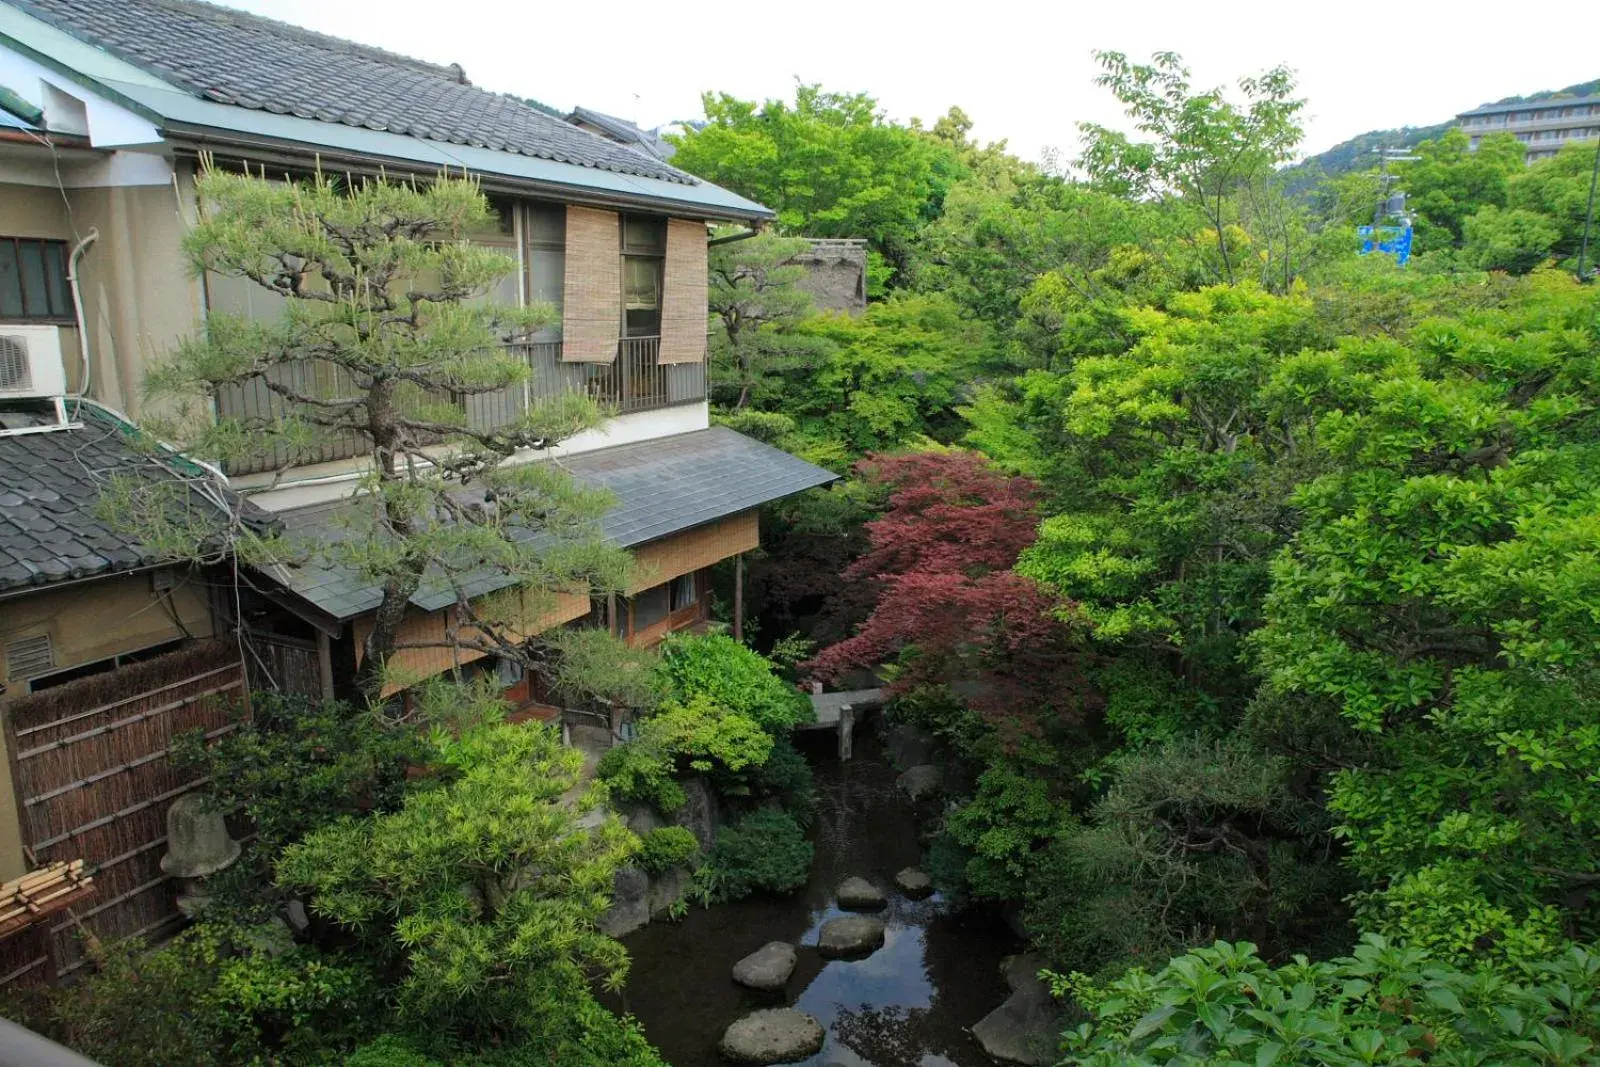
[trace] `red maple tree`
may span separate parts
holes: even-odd
[[[889,491],[887,513],[866,525],[870,548],[840,574],[842,581],[867,583],[876,589],[875,607],[855,635],[822,650],[806,667],[818,679],[831,680],[852,669],[873,667],[898,659],[901,669],[891,688],[902,691],[929,684],[948,684],[1003,732],[1037,734],[1049,720],[1071,720],[1083,705],[1082,654],[1071,627],[1061,619],[1059,601],[1011,569],[1021,552],[1036,539],[1038,493],[1032,480],[998,472],[976,453],[955,451],[869,457],[856,466],[860,476]]]

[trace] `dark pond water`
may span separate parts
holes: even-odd
[[[1004,1000],[1008,992],[999,971],[1001,958],[1017,949],[1015,940],[997,916],[977,911],[955,911],[937,897],[915,903],[893,891],[893,874],[922,860],[913,812],[894,790],[895,775],[867,726],[857,731],[855,759],[842,764],[832,757],[833,734],[821,731],[801,737],[816,774],[819,802],[811,833],[817,855],[807,888],[788,898],[748,900],[707,909],[693,908],[680,923],[654,923],[624,939],[634,961],[629,983],[614,1005],[635,1015],[672,1067],[723,1067],[715,1046],[726,1026],[752,1009],[787,1004],[814,1015],[828,1031],[823,1052],[804,1063],[845,1067],[988,1067],[992,1063],[966,1030]],[[885,946],[864,960],[823,960],[815,948],[820,924],[843,913],[833,903],[834,888],[852,874],[863,876],[891,891]],[[774,939],[799,944],[799,962],[784,994],[767,996],[740,988],[730,978],[731,967],[743,956]]]

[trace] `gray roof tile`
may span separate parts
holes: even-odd
[[[191,0],[9,0],[24,11],[204,99],[235,106],[458,144],[504,151],[581,166],[694,185],[698,179],[634,149],[578,128],[519,98],[472,87],[459,66],[439,66],[246,13]]]
[[[129,534],[110,525],[97,515],[98,503],[113,476],[127,476],[152,482],[182,482],[182,477],[162,461],[130,443],[127,429],[87,405],[81,413],[82,428],[0,436],[0,592],[13,592],[64,580],[85,578],[157,565],[166,559]],[[197,494],[189,495],[189,505],[215,513],[215,508]]]
[[[612,492],[617,502],[601,523],[606,537],[623,547],[635,547],[837,479],[835,474],[722,426],[706,430],[572,455],[558,461],[580,482]],[[295,594],[334,618],[346,620],[375,609],[381,600],[381,588],[350,568],[327,566],[321,563],[273,567],[265,572]],[[342,517],[353,504],[347,499],[279,513],[277,517],[291,536],[302,538],[340,538],[350,535]],[[455,592],[441,579],[426,580],[411,603],[430,612],[455,602]],[[510,584],[499,575],[487,573],[463,583],[472,595],[480,595]]]

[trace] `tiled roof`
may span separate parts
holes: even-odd
[[[602,523],[606,538],[624,547],[634,547],[835,480],[835,474],[726,428],[717,427],[681,435],[576,454],[558,461],[581,482],[610,491],[618,501]],[[382,597],[380,588],[351,569],[314,564],[272,567],[267,574],[334,619],[345,620],[375,609]],[[278,517],[292,538],[349,536],[341,515],[353,504],[348,499],[280,513]],[[411,603],[430,612],[455,602],[455,593],[442,581],[425,581]],[[507,583],[496,575],[486,574],[468,587],[473,596],[504,587]]]
[[[1525,100],[1513,103],[1505,103],[1484,105],[1474,109],[1458,113],[1457,118],[1524,111],[1532,112],[1578,106],[1600,104],[1600,94],[1580,97],[1553,97],[1536,100]]]
[[[121,475],[155,483],[180,483],[183,477],[153,456],[131,444],[123,426],[87,407],[81,413],[83,428],[0,436],[0,592],[12,593],[23,589],[143,568],[163,562],[165,558],[100,518],[96,509],[113,476]],[[220,513],[197,494],[189,493],[187,504],[215,516]]]
[[[690,185],[699,181],[680,170],[572,125],[516,97],[473,88],[459,66],[438,66],[246,13],[191,0],[7,0],[21,10],[201,98],[233,106],[517,154]]]

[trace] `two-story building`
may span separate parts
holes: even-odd
[[[580,390],[615,413],[603,426],[550,449],[575,476],[616,496],[605,534],[637,555],[640,584],[598,611],[586,596],[565,595],[540,628],[597,618],[641,644],[707,618],[708,568],[759,546],[758,507],[773,499],[830,482],[833,474],[711,423],[706,398],[706,258],[710,224],[762,225],[769,210],[677,169],[643,147],[611,140],[518,98],[475,88],[459,66],[439,66],[193,0],[0,0],[0,397],[28,397],[26,375],[49,362],[65,375],[60,392],[110,408],[66,427],[26,426],[5,445],[35,460],[0,472],[0,530],[34,531],[37,502],[69,489],[78,525],[88,525],[96,455],[123,456],[108,426],[142,415],[145,370],[215,309],[270,317],[281,310],[263,289],[190,271],[180,243],[196,215],[195,177],[201,157],[290,177],[316,172],[431,178],[445,169],[472,174],[498,210],[498,226],[475,237],[519,262],[498,299],[555,304],[561,323],[514,350],[532,366],[531,383],[468,402],[474,424],[494,427],[554,391]],[[333,696],[352,675],[380,590],[354,572],[296,566],[173,583],[137,545],[108,545],[132,563],[81,573],[51,551],[78,552],[67,530],[38,527],[36,541],[18,535],[17,584],[0,603],[0,707],[31,699],[44,717],[70,717],[74,671],[101,672],[239,627],[260,642],[238,642],[252,675]],[[63,764],[61,783],[0,804],[0,875],[19,869],[46,839],[52,855],[83,857],[94,867],[124,866],[95,929],[111,937],[171,918],[157,903],[127,919],[125,901],[158,899],[160,816],[179,786],[146,797],[131,785],[166,757],[159,737],[133,757],[103,739],[147,728],[164,704],[154,696],[126,715],[101,681],[90,732],[30,718],[30,737],[93,735],[108,764],[83,774]],[[349,505],[365,465],[363,442],[350,437],[285,473],[271,454],[228,470],[229,487],[293,532],[334,537],[338,510]],[[426,584],[412,600],[411,638],[444,633],[455,598]],[[407,649],[400,664],[418,677],[482,656],[475,650]],[[236,390],[218,399],[222,413],[271,414],[278,399],[264,388]],[[210,662],[179,665],[195,695],[216,688]],[[95,796],[31,823],[26,811],[87,789]],[[54,487],[49,472],[63,454],[75,464]],[[28,496],[7,492],[7,478],[27,477]],[[157,692],[163,675],[143,667]]]

